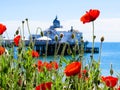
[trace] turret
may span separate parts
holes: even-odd
[[[60,21],[57,19],[57,15],[56,17],[53,21],[53,24],[50,28],[50,29],[61,28],[63,27],[60,25]]]

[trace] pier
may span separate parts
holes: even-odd
[[[61,55],[61,54],[64,50],[64,55],[68,55],[68,49],[72,50],[71,51],[72,54],[74,51],[75,46],[76,44],[75,43],[73,44],[57,43],[57,44],[50,41],[48,41],[48,45],[46,47],[46,41],[37,41],[39,40],[35,41],[34,47],[34,51],[35,50],[41,55],[45,55],[47,50],[47,55],[54,55],[55,54],[55,50],[57,50],[58,48],[57,55]],[[8,47],[12,47],[14,45],[13,41],[9,40],[8,40],[3,43],[1,44],[4,46]],[[87,41],[84,45],[84,53],[92,53],[92,47],[88,47],[87,45]],[[29,47],[30,41],[28,40],[26,40],[24,41],[26,48]],[[77,50],[75,51],[77,55],[79,53],[80,49],[78,49],[82,46],[81,45],[80,43],[79,45],[76,46],[78,47],[80,47],[75,49]],[[99,47],[94,47],[94,53],[99,53]]]

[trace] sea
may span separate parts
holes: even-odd
[[[120,42],[103,42],[102,45],[101,54],[101,58],[100,61],[101,59],[100,67],[101,71],[101,75],[107,76],[110,75],[110,68],[112,63],[112,68],[114,73],[113,74],[114,76],[119,75],[120,75]],[[89,59],[90,59],[90,57],[91,53],[85,53],[84,56],[84,58]],[[94,55],[94,59],[97,61],[99,57],[99,55],[100,53],[95,53]],[[47,56],[46,60],[49,61],[53,60],[55,58],[52,56]],[[95,45],[95,47],[100,47],[100,42],[96,42]],[[92,47],[92,43],[90,42],[89,41],[88,47]],[[65,56],[66,59],[70,59],[72,57],[70,56]],[[39,60],[40,59],[43,60],[44,59],[46,59],[40,56]],[[60,58],[58,57],[57,57],[58,59]]]
[[[110,68],[112,63],[112,68],[114,73],[112,74],[115,75],[119,75],[120,73],[120,42],[103,42],[102,45],[101,55],[101,59],[99,60],[101,60],[100,67],[102,74],[103,75],[107,75],[105,76],[110,75]],[[99,53],[95,54],[94,55],[95,60],[98,60],[99,54]],[[96,42],[98,43],[95,43],[95,47],[100,47],[100,42]],[[89,46],[93,45],[91,44],[93,43],[89,43]],[[89,57],[89,54],[87,54],[86,57]]]

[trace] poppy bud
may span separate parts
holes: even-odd
[[[40,35],[43,36],[44,36],[44,34],[41,30]]]
[[[104,41],[104,37],[102,35],[101,40],[102,43]]]
[[[28,21],[28,18],[24,19],[27,21]]]
[[[84,40],[82,38],[81,43],[84,43]]]
[[[72,34],[71,38],[74,39],[75,38],[75,34]]]
[[[55,41],[58,41],[58,37],[59,36],[55,35]]]
[[[15,34],[18,35],[19,34],[19,30],[17,30]]]
[[[68,54],[70,55],[72,52],[70,48],[68,48],[67,51]]]
[[[60,35],[60,37],[61,39],[64,35],[62,32]]]
[[[24,21],[21,22],[24,24]]]
[[[96,37],[94,34],[93,38],[95,39]]]
[[[111,65],[110,72],[111,76],[112,76],[114,72],[112,68],[112,63]]]

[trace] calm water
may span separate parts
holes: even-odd
[[[101,61],[101,65],[102,75],[110,75],[109,71],[110,69],[110,64],[112,64],[114,72],[114,76],[115,75],[119,72],[120,74],[120,42],[103,42],[102,48]],[[90,58],[90,54],[85,54],[85,58],[89,60]],[[97,60],[98,60],[98,58],[99,54],[94,54],[94,59]],[[53,56],[49,56],[47,59],[49,62],[49,60],[53,60]],[[98,47],[100,46],[100,43],[95,43],[95,46]],[[89,45],[91,48],[92,44],[93,43],[89,43],[88,47]],[[67,59],[71,58],[69,57],[71,56],[66,56]],[[43,59],[41,56],[40,59]]]
[[[120,42],[103,42],[102,48],[101,59],[101,66],[102,74],[105,75],[110,75],[109,70],[110,72],[110,65],[112,64],[114,72],[114,76],[115,75],[118,73],[120,73]],[[95,59],[97,60],[99,55],[100,54],[95,54]],[[100,43],[95,43],[95,46],[99,47],[100,45]],[[88,57],[89,55],[90,54],[85,55]],[[88,44],[91,45],[91,44],[92,43]]]

